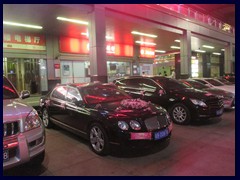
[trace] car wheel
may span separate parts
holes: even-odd
[[[105,131],[100,124],[95,123],[90,126],[89,134],[90,146],[93,151],[94,152],[99,155],[104,156],[102,155],[107,155],[109,152],[109,141],[107,135]]]
[[[172,118],[173,122],[175,122],[177,124],[189,124],[191,118],[190,115],[188,108],[183,104],[179,103],[177,104],[176,104],[170,108],[170,114]]]
[[[53,126],[51,121],[49,119],[49,114],[47,109],[45,108],[43,108],[42,113],[42,119],[43,123],[46,128],[51,128]]]
[[[42,152],[38,155],[32,158],[30,162],[29,163],[30,166],[40,166],[44,160],[45,156],[45,151]]]

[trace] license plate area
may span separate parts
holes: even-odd
[[[169,134],[168,129],[163,129],[165,130],[159,131],[154,133],[154,139],[157,140],[162,139],[168,136]]]
[[[8,161],[9,159],[9,150],[8,149],[4,149],[3,152],[3,161]]]

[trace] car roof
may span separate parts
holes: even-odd
[[[144,78],[149,79],[153,79],[157,78],[160,79],[158,78],[163,79],[170,79],[170,78],[162,76],[126,76],[124,77],[118,78],[113,81],[115,81],[129,79]]]
[[[105,86],[109,85],[107,86],[112,85],[114,85],[115,87],[115,85],[111,83],[107,83],[95,82],[91,82],[87,83],[76,83],[62,84],[58,84],[55,86],[69,86],[79,88],[87,87],[92,86],[105,85]]]

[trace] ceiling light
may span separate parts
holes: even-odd
[[[172,49],[180,49],[180,47],[176,46],[171,46]]]
[[[197,49],[196,51],[195,49],[195,52],[199,52],[204,53],[207,51]]]
[[[80,34],[88,37],[89,36],[88,32],[84,33],[84,32]]]
[[[162,50],[155,50],[155,52],[164,53],[166,53],[166,51]]]
[[[221,51],[225,51],[225,49],[221,49]]]
[[[136,35],[140,35],[154,38],[155,38],[159,37],[156,35],[143,33],[135,31],[132,31],[131,33]]]
[[[79,20],[66,18],[62,17],[57,17],[56,19],[64,21],[66,21],[74,23],[88,25],[89,23],[88,22]]]
[[[156,43],[147,42],[139,41],[135,41],[136,43],[141,44],[152,45],[156,45]]]
[[[175,42],[179,42],[180,44],[180,40],[176,39]]]
[[[214,49],[214,47],[212,46],[205,45],[201,46],[203,47],[211,49]]]
[[[27,24],[16,23],[16,22],[3,21],[3,24],[6,25],[19,26],[29,28],[40,29],[44,28],[41,26]]]
[[[217,55],[221,55],[221,53],[214,52],[211,54]]]

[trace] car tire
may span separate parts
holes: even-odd
[[[48,110],[45,108],[43,108],[42,111],[42,117],[43,125],[47,128],[51,128],[53,125],[51,121],[50,120]]]
[[[30,162],[29,163],[30,166],[41,166],[42,162],[44,161],[45,155],[45,151],[42,152],[36,156],[32,158]]]
[[[174,105],[170,108],[169,112],[172,119],[174,123],[184,125],[189,124],[191,119],[190,113],[188,109],[185,105],[181,103],[178,103]]]
[[[101,156],[107,155],[109,152],[109,142],[108,137],[106,133],[106,132],[101,125],[97,123],[94,123],[90,126],[89,131],[89,136],[90,146],[92,150],[92,151]]]

